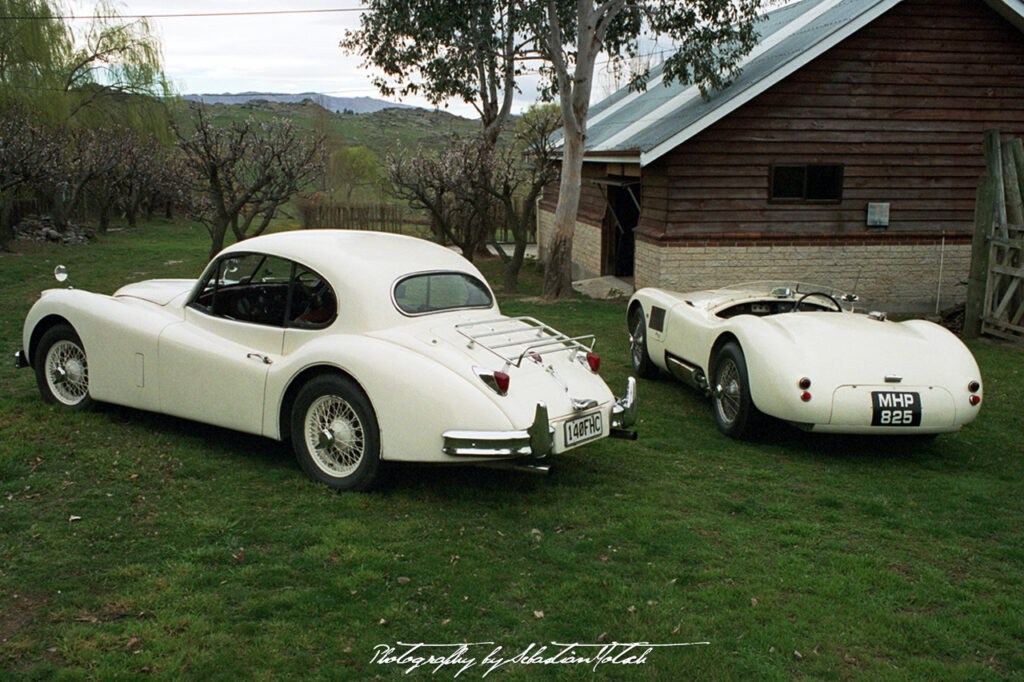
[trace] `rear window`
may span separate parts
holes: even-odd
[[[400,279],[394,286],[393,299],[399,310],[408,315],[426,314],[450,310],[468,308],[490,308],[493,304],[493,299],[486,285],[474,276],[459,272],[432,272],[411,275]]]

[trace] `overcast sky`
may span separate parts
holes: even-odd
[[[213,17],[153,18],[150,23],[162,40],[166,71],[179,93],[215,93],[252,91],[286,93],[317,92],[337,96],[381,96],[370,82],[371,74],[360,66],[360,58],[348,55],[337,46],[345,30],[359,27],[359,12],[344,13]],[[358,0],[303,0],[299,2],[282,0],[126,0],[118,4],[121,15],[139,15],[360,8]],[[524,109],[537,99],[534,82],[523,80],[523,93],[516,101],[515,112]],[[453,101],[447,110],[466,117],[477,117],[471,106]],[[71,6],[76,15],[92,13],[94,6],[92,2],[73,0]],[[431,107],[423,98],[406,98],[404,103]]]

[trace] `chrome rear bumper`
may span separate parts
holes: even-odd
[[[627,385],[626,392],[621,398],[617,399],[612,409],[612,429],[623,429],[635,425],[637,418],[637,386],[636,379],[632,376],[627,378]]]
[[[492,458],[543,458],[551,453],[554,442],[554,427],[550,425],[546,404],[540,401],[537,405],[532,425],[524,430],[492,431],[446,431],[443,435],[443,452],[449,456]],[[636,423],[637,398],[636,379],[629,376],[625,394],[613,403],[611,417],[611,430],[613,435]]]
[[[443,434],[444,442],[443,450],[445,454],[453,456],[496,457],[543,457],[551,452],[554,439],[554,428],[549,425],[547,406],[541,401],[536,408],[533,424],[527,430],[487,431],[448,431]]]

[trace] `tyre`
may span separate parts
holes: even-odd
[[[755,429],[759,414],[750,396],[747,368],[744,355],[739,345],[734,342],[727,342],[716,354],[713,367],[712,398],[716,423],[722,433],[732,438],[741,439],[752,434]]]
[[[379,465],[380,444],[378,424],[370,402],[354,382],[338,375],[321,375],[308,382],[298,393],[292,409],[290,429],[293,447],[300,466],[310,478],[342,491],[360,491],[368,489],[375,479]]]
[[[638,306],[631,311],[628,322],[630,337],[630,349],[631,363],[634,371],[639,378],[653,379],[658,377],[658,369],[651,359],[647,349],[647,331],[642,307]]]
[[[89,377],[87,357],[84,346],[73,328],[64,323],[51,328],[44,333],[35,352],[35,371],[38,386],[44,401],[83,411],[90,408],[95,404],[89,394]]]

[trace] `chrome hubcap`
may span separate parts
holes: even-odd
[[[45,374],[48,386],[52,394],[63,404],[70,406],[78,405],[88,395],[88,366],[84,350],[74,342],[67,340],[60,340],[51,346],[45,358]]]
[[[305,417],[305,438],[308,451],[312,454],[313,460],[319,468],[330,476],[341,477],[350,475],[358,468],[365,451],[365,440],[363,426],[358,416],[349,403],[338,396],[328,395],[316,399],[310,406]]]

